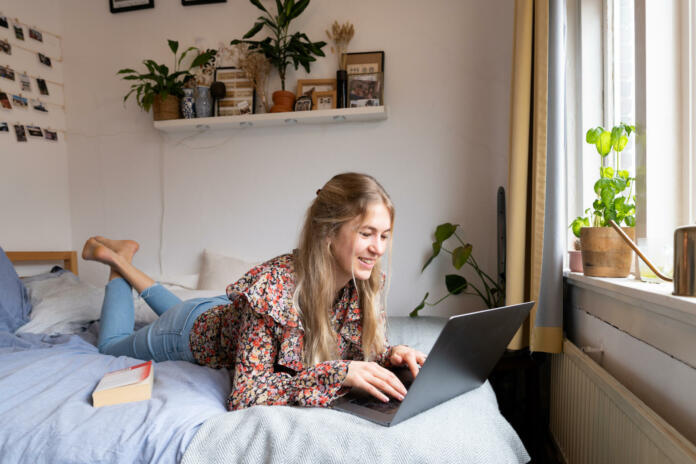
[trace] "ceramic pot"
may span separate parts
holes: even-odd
[[[583,272],[582,259],[582,252],[579,250],[571,250],[567,253],[569,253],[569,268],[571,272]]]
[[[633,259],[633,251],[620,235],[610,227],[582,227],[581,232],[581,244],[583,273],[588,276],[601,277],[628,277]],[[623,227],[622,230],[635,242],[635,227]]]
[[[213,102],[209,86],[199,86],[196,88],[195,111],[197,118],[210,117],[212,116],[213,106]]]
[[[275,91],[272,95],[272,97],[274,104],[270,111],[271,113],[282,112],[286,112],[293,111],[294,108],[295,96],[292,92],[281,90]]]
[[[152,106],[153,110],[153,117],[154,121],[178,119],[179,118],[180,104],[179,98],[169,94],[163,101],[159,95],[155,95]]]
[[[184,88],[184,96],[181,100],[181,113],[184,119],[188,119],[195,118],[195,114],[194,103],[195,101],[192,88]]]

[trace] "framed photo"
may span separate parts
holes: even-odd
[[[382,92],[383,82],[383,73],[369,73],[365,74],[348,74],[348,107],[383,106]]]
[[[221,3],[226,3],[227,0],[181,0],[183,6],[187,6],[204,4]]]
[[[320,91],[314,92],[312,98],[313,103],[312,110],[332,109],[336,109],[336,90],[332,90],[328,91]]]
[[[345,56],[346,70],[348,75],[355,74],[378,73],[384,73],[384,51],[375,51],[373,52],[368,52],[346,53]]]
[[[297,83],[297,97],[306,96],[313,100],[313,93],[317,92],[336,91],[336,79],[300,79]]]
[[[0,132],[8,132],[9,134],[9,129],[8,124],[7,122],[0,122]]]
[[[20,25],[15,25],[17,24],[13,25],[16,39],[18,40],[25,41],[23,27]]]
[[[0,27],[7,28],[9,29],[9,24],[6,16],[0,16]]]
[[[142,9],[154,8],[154,0],[109,0],[110,9],[111,13],[118,13]]]
[[[253,113],[256,97],[252,82],[248,78],[245,72],[236,67],[216,67],[214,74],[214,81],[224,82],[226,89],[225,97],[217,100],[216,109],[216,116],[229,116]]]

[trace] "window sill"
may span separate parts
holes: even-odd
[[[672,296],[673,287],[671,283],[651,283],[638,281],[631,278],[596,278],[566,271],[564,274],[568,289],[567,303],[573,308],[585,311],[689,365],[696,368],[696,298]]]

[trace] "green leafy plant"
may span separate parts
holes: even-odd
[[[190,47],[177,57],[179,45],[178,41],[168,40],[169,48],[174,54],[174,66],[171,71],[166,65],[157,63],[150,59],[143,60],[148,72],[140,73],[130,68],[120,69],[117,74],[123,75],[122,79],[136,82],[131,85],[130,90],[123,98],[124,103],[135,91],[135,96],[138,106],[148,112],[156,96],[164,100],[170,95],[177,97],[182,97],[185,82],[194,77],[189,70],[207,64],[212,57],[210,51],[200,53],[190,64],[188,68],[180,69],[181,64],[188,53],[194,50],[199,50],[195,47]]]
[[[297,2],[293,0],[275,0],[277,11],[274,16],[261,4],[260,0],[249,0],[252,4],[262,11],[263,15],[259,17],[253,27],[244,35],[242,40],[231,40],[231,45],[242,43],[249,45],[249,50],[258,53],[262,53],[279,72],[282,90],[285,90],[286,68],[292,62],[296,70],[301,65],[308,74],[310,71],[310,63],[317,60],[314,56],[325,56],[321,49],[327,44],[323,41],[311,42],[306,34],[298,32],[290,35],[288,31],[291,21],[296,18],[306,9],[311,0],[301,0]],[[273,35],[261,40],[247,40],[252,38],[265,26]]]
[[[631,227],[635,226],[635,196],[632,189],[636,178],[630,176],[628,170],[618,170],[618,157],[625,147],[631,134],[635,132],[635,126],[621,123],[612,128],[611,132],[600,126],[588,130],[586,134],[586,142],[595,145],[597,152],[602,158],[602,165],[600,169],[600,178],[594,183],[594,190],[597,196],[591,208],[585,210],[585,216],[578,216],[569,226],[576,237],[580,237],[580,228],[585,227],[609,227],[612,219],[620,226],[622,222],[627,226]],[[605,165],[606,157],[613,151],[614,153],[614,167]],[[626,191],[626,195],[619,195]]]
[[[452,266],[459,271],[463,266],[468,265],[474,270],[480,280],[479,287],[459,274],[446,274],[445,282],[448,293],[436,301],[431,303],[427,301],[430,292],[426,293],[419,305],[412,310],[409,317],[418,317],[418,312],[426,306],[435,306],[451,295],[467,294],[479,296],[489,309],[503,305],[505,298],[504,278],[502,285],[492,278],[480,268],[472,253],[473,245],[465,242],[457,233],[458,224],[445,223],[437,226],[435,232],[435,239],[432,244],[433,254],[426,262],[421,271],[422,273],[432,261],[443,251],[451,255]],[[460,244],[451,251],[444,247],[444,242],[454,236]]]

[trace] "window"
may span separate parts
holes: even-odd
[[[600,159],[593,147],[585,143],[585,131],[600,124],[609,129],[620,122],[635,123],[638,133],[631,140],[620,156],[620,168],[628,170],[636,179],[637,237],[672,237],[675,227],[696,221],[696,33],[696,0],[568,0],[568,78],[567,87],[568,223],[591,205],[595,198],[593,186],[598,177]]]

